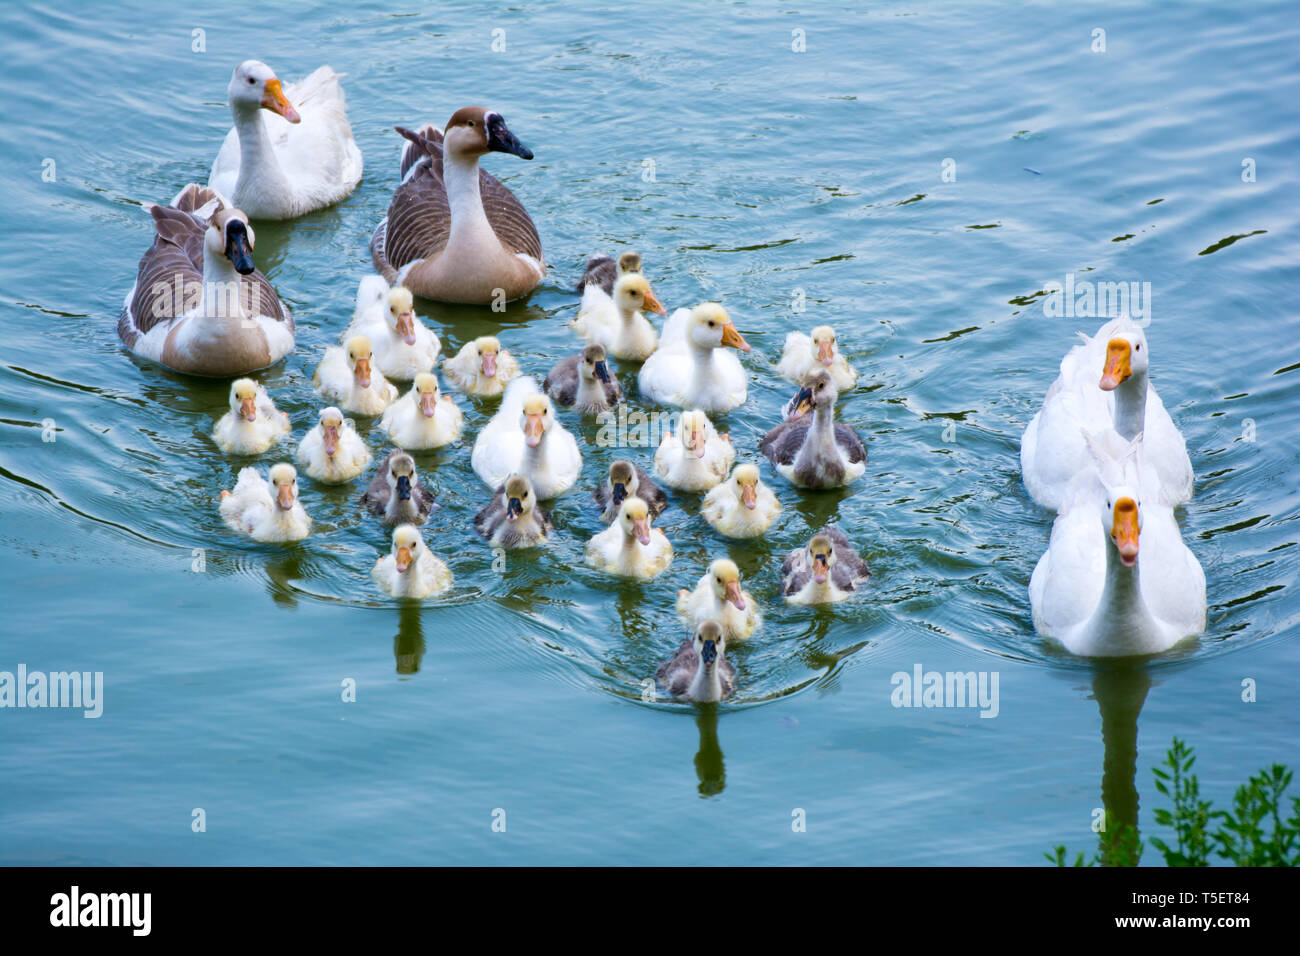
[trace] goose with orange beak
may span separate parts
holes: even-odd
[[[317,424],[304,437],[297,450],[297,460],[311,478],[323,484],[341,484],[353,480],[367,468],[372,457],[365,443],[351,422],[346,419],[340,409],[331,406],[320,410]]]
[[[653,518],[645,501],[636,497],[628,497],[621,505],[617,519],[607,527],[588,540],[585,550],[585,558],[588,564],[610,575],[646,579],[652,578],[663,572],[671,563],[673,555],[672,545],[660,529],[652,527]]]
[[[375,365],[390,381],[412,381],[418,374],[430,372],[435,368],[441,344],[437,336],[426,327],[415,313],[413,296],[410,291],[400,286],[389,287],[380,276],[367,276],[360,282],[353,320],[339,340],[344,342],[353,335],[365,335],[372,344]]]
[[[372,578],[382,592],[396,598],[422,599],[447,591],[452,585],[452,574],[447,564],[431,552],[423,540],[418,528],[410,524],[402,524],[395,529],[392,536],[392,547],[390,553],[379,558],[372,569]]]
[[[750,346],[739,332],[724,308],[716,303],[705,303],[692,310],[678,309],[666,323],[659,348],[647,359],[638,376],[640,391],[653,401],[689,408],[699,408],[711,414],[724,413],[744,403],[747,396],[747,376],[734,351],[750,352]]]
[[[264,543],[299,541],[309,535],[313,523],[299,500],[296,469],[288,463],[279,463],[270,468],[267,481],[254,467],[241,469],[234,491],[221,491],[219,510],[222,519],[232,530]]]
[[[656,672],[656,682],[669,694],[687,700],[701,702],[719,701],[734,694],[736,684],[736,672],[734,666],[725,656],[727,638],[721,626],[715,621],[705,621],[698,626],[691,637],[684,641],[671,659],[660,665]]]
[[[671,429],[665,430],[654,458],[654,473],[668,485],[679,490],[693,492],[704,492],[718,485],[725,477],[735,458],[735,452],[728,435],[720,435],[703,410],[694,409],[681,414],[676,435]]]
[[[783,594],[788,603],[802,605],[837,603],[859,594],[870,577],[869,569],[843,532],[835,526],[827,526],[812,537],[806,546],[792,550],[782,564]]]
[[[328,348],[313,378],[316,394],[337,405],[346,412],[369,416],[380,415],[398,396],[398,391],[372,363],[373,350],[369,339],[361,334],[349,338],[344,345]]]
[[[263,386],[251,379],[241,378],[232,383],[229,401],[229,410],[218,420],[213,433],[214,441],[225,454],[249,455],[263,454],[275,443],[290,433],[290,422],[287,414],[278,411]]]
[[[679,613],[693,629],[706,620],[717,621],[730,641],[746,640],[761,624],[761,615],[757,604],[749,593],[741,588],[739,568],[730,559],[719,559],[712,562],[693,591],[679,590],[676,606]]]
[[[638,254],[635,269],[619,276],[608,292],[597,282],[586,283],[578,312],[571,327],[590,344],[600,344],[615,358],[630,361],[644,361],[658,348],[658,334],[645,313],[666,314],[666,310],[652,292],[649,281],[640,273],[640,258]]]
[[[234,124],[225,139],[210,172],[209,186],[231,197],[233,202],[255,219],[288,220],[339,202],[353,191],[362,177],[363,163],[346,115],[346,102],[336,72],[324,65],[298,83],[285,86],[267,64],[250,59],[235,67],[226,93]]]
[[[467,343],[454,357],[445,358],[443,362],[443,372],[450,388],[458,389],[472,395],[483,397],[494,397],[500,395],[520,374],[519,365],[511,353],[502,347],[499,340],[492,336],[484,336]]]
[[[841,393],[856,386],[857,373],[840,352],[835,331],[830,325],[816,326],[808,335],[801,332],[789,332],[777,370],[783,379],[802,385],[805,378],[813,369],[826,368],[832,375],[837,388]]]
[[[416,376],[412,389],[385,410],[380,422],[380,427],[398,447],[409,451],[436,449],[461,439],[465,415],[450,396],[441,393],[434,373],[422,373]]]
[[[1139,489],[1141,443],[1133,442],[1128,460],[1120,463],[1102,457],[1106,480],[1096,471],[1080,476],[1072,485],[1070,500],[1054,522],[1049,546],[1033,571],[1029,588],[1035,626],[1041,635],[1059,642],[1074,654],[1087,657],[1118,657],[1160,653],[1204,630],[1207,605],[1204,571],[1185,544],[1171,507],[1144,497]]]
[[[748,463],[737,464],[728,480],[712,489],[701,504],[700,514],[719,533],[729,538],[746,539],[761,536],[769,530],[782,509],[774,493],[761,479],[758,466]]]
[[[581,470],[582,460],[575,437],[558,422],[550,399],[539,391],[535,379],[524,375],[510,384],[499,411],[477,436],[471,455],[471,466],[488,487],[497,488],[510,474],[522,474],[530,480],[539,499],[547,500],[565,492],[575,483]]]
[[[416,470],[414,458],[400,449],[393,449],[380,464],[374,477],[361,499],[363,507],[389,526],[404,524],[423,524],[437,506],[434,494],[425,487]]]

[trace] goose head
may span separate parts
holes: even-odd
[[[630,250],[621,253],[617,261],[617,275],[621,276],[628,273],[640,273],[642,269],[642,261],[640,253]]]
[[[703,668],[710,672],[716,667],[719,660],[724,659],[726,642],[724,630],[717,621],[707,620],[700,623],[693,636],[693,645]]]
[[[356,386],[362,389],[369,389],[371,382],[371,369],[372,347],[368,337],[361,335],[357,335],[348,339],[345,345],[347,362],[352,372]]]
[[[479,361],[481,374],[487,378],[494,378],[497,373],[497,361],[501,348],[499,341],[495,336],[484,336],[475,340],[475,348]]]
[[[337,407],[330,406],[320,410],[318,422],[322,432],[323,448],[327,456],[333,456],[338,450],[341,430],[344,424],[344,415]]]
[[[1149,368],[1148,351],[1144,334],[1140,328],[1134,327],[1118,334],[1108,340],[1105,363],[1099,385],[1102,390],[1111,391],[1134,375],[1145,376]]]
[[[413,386],[416,393],[417,403],[422,415],[427,418],[433,418],[436,413],[436,404],[440,396],[440,391],[436,376],[428,372],[418,374],[414,381]]]
[[[796,417],[814,409],[828,410],[833,409],[838,397],[838,390],[831,375],[826,369],[814,367],[813,371],[805,376],[803,385],[797,393],[792,411]]]
[[[707,349],[716,349],[722,347],[733,347],[745,352],[750,351],[750,346],[738,331],[724,308],[716,303],[705,303],[696,307],[690,315],[687,331],[688,340],[698,348]]]
[[[708,571],[710,587],[717,600],[730,603],[738,610],[745,610],[746,603],[741,591],[739,570],[735,563],[728,559],[718,559],[711,563]]]
[[[618,521],[626,538],[634,538],[643,546],[648,546],[651,540],[650,536],[651,522],[648,505],[641,499],[637,497],[628,497],[623,503],[619,511]]]
[[[466,159],[475,159],[491,151],[506,152],[527,160],[533,159],[533,153],[517,139],[507,126],[501,114],[480,106],[460,108],[449,120],[444,132],[444,148],[449,154]]]
[[[400,286],[395,286],[387,292],[385,319],[392,334],[400,338],[408,345],[414,345],[416,341],[414,324],[413,297],[409,290]]]
[[[733,470],[731,480],[734,494],[747,509],[752,510],[757,507],[757,491],[760,479],[759,468],[753,464],[745,463],[736,466]]]
[[[520,422],[528,447],[537,447],[542,441],[546,433],[553,427],[554,421],[553,407],[549,399],[545,395],[535,394],[524,400]]]
[[[234,71],[228,88],[228,101],[232,109],[255,111],[259,109],[266,109],[282,116],[291,123],[300,123],[300,117],[284,93],[280,81],[270,67],[258,60],[247,60],[237,66]]]
[[[1106,510],[1103,514],[1103,525],[1116,549],[1122,564],[1130,568],[1137,564],[1139,551],[1139,539],[1143,518],[1137,494],[1126,485],[1108,490]]]
[[[588,383],[598,380],[602,383],[608,384],[611,380],[607,363],[606,348],[598,343],[589,345],[584,348],[579,366],[580,375]]]
[[[409,501],[412,497],[414,484],[417,479],[414,459],[408,453],[402,452],[392,456],[390,460],[386,482],[398,501]]]
[[[609,479],[613,504],[617,507],[621,506],[624,500],[630,496],[636,496],[639,486],[637,473],[633,463],[627,460],[616,460],[609,466]]]
[[[270,480],[275,492],[275,497],[279,508],[285,511],[292,510],[297,500],[298,493],[296,469],[289,463],[279,463],[271,467],[269,474]]]
[[[535,502],[535,496],[530,480],[525,476],[517,474],[508,477],[504,486],[504,495],[506,506],[506,516],[508,521],[513,522],[531,513]]]
[[[825,583],[837,559],[834,550],[833,543],[828,535],[819,533],[810,540],[807,549],[807,555],[814,579],[818,583]]]
[[[254,234],[245,213],[237,209],[223,208],[215,213],[210,220],[204,238],[207,251],[215,256],[225,256],[237,272],[243,275],[251,274],[255,269],[252,253],[254,242]]]
[[[423,546],[421,535],[415,526],[410,524],[402,524],[395,529],[392,536],[392,552],[395,562],[396,570],[400,573],[404,573],[418,562],[420,551]]]
[[[229,400],[230,407],[233,414],[249,422],[255,421],[257,416],[256,401],[258,394],[258,385],[254,380],[247,378],[236,379],[232,385]]]
[[[648,281],[638,271],[622,275],[616,282],[614,288],[615,303],[622,313],[630,315],[635,312],[646,311],[661,315],[666,314],[666,309],[655,297]]]
[[[695,409],[681,413],[679,424],[679,436],[682,445],[688,455],[692,455],[696,458],[703,458],[706,454],[710,425],[707,415],[701,410]]]
[[[814,358],[824,366],[829,366],[833,363],[836,352],[836,337],[833,328],[827,324],[813,328],[811,336]]]

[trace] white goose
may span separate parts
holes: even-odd
[[[432,373],[423,373],[416,376],[412,389],[384,411],[379,426],[399,448],[409,451],[435,449],[460,439],[463,431],[464,415],[449,395],[441,395],[436,376]]]
[[[758,466],[743,462],[734,468],[729,479],[710,490],[701,504],[700,513],[715,530],[726,537],[741,539],[758,537],[766,533],[782,510],[780,503],[773,492],[761,479]]]
[[[777,370],[780,377],[797,384],[803,384],[804,377],[815,368],[826,368],[832,375],[838,390],[842,392],[855,387],[858,375],[839,350],[835,332],[829,324],[813,328],[809,336],[797,331],[788,333]]]
[[[445,357],[443,361],[443,372],[451,388],[482,397],[493,397],[501,394],[509,383],[519,376],[520,371],[518,363],[509,351],[503,348],[495,336],[483,336],[465,344],[454,357]]]
[[[413,297],[410,291],[400,286],[389,287],[380,276],[366,276],[359,284],[356,309],[351,324],[340,337],[341,342],[354,335],[364,335],[371,341],[376,366],[389,380],[412,381],[418,374],[433,371],[441,346],[439,338],[424,325],[414,313]]]
[[[668,485],[679,490],[698,492],[710,490],[724,479],[735,458],[735,452],[728,435],[720,435],[702,410],[696,409],[681,413],[676,437],[670,430],[664,432],[654,458],[654,472]]]
[[[596,282],[585,282],[582,301],[577,315],[571,324],[572,328],[590,344],[602,344],[610,355],[623,360],[642,361],[648,358],[658,347],[658,334],[643,312],[648,311],[661,315],[667,312],[655,297],[647,280],[638,272],[630,272],[620,276],[613,285],[612,295]]]
[[[611,575],[648,579],[657,576],[671,564],[673,553],[672,545],[661,530],[651,526],[653,518],[646,502],[636,497],[629,497],[622,502],[617,519],[589,540],[585,549],[585,558],[588,564]]]
[[[736,355],[722,350],[729,347],[748,352],[751,348],[738,331],[723,307],[715,303],[705,303],[692,310],[678,309],[666,323],[659,348],[648,358],[640,370],[638,379],[640,390],[646,397],[662,403],[700,409],[710,413],[724,413],[744,403],[747,396],[747,377]]]
[[[362,473],[371,461],[371,453],[351,422],[346,420],[341,410],[331,406],[320,410],[317,424],[304,436],[297,450],[297,459],[311,478],[324,484],[341,484],[352,480]]]
[[[1119,483],[1106,484],[1095,470],[1075,478],[1066,503],[1053,524],[1050,545],[1033,570],[1029,587],[1034,624],[1041,635],[1056,640],[1077,656],[1112,657],[1160,653],[1204,630],[1207,606],[1204,570],[1183,541],[1171,508],[1143,496],[1137,468],[1127,467]]]
[[[441,593],[452,587],[452,574],[447,564],[428,550],[416,526],[404,523],[395,529],[392,536],[392,547],[390,553],[379,558],[372,569],[372,577],[378,587],[392,597],[420,599]]]
[[[241,378],[232,383],[229,401],[230,409],[216,424],[212,438],[225,454],[257,455],[267,451],[275,442],[291,433],[288,414],[278,411],[264,387],[250,378]]]
[[[264,63],[249,59],[235,68],[226,94],[235,125],[226,137],[212,167],[208,186],[223,192],[254,219],[288,220],[339,202],[354,190],[362,176],[363,161],[347,119],[345,99],[336,72],[324,65],[298,83],[283,88],[273,71]]]
[[[313,523],[299,501],[296,469],[288,463],[280,463],[269,468],[269,483],[253,466],[240,470],[234,491],[222,490],[219,511],[227,526],[260,542],[293,542],[307,537]]]
[[[739,569],[730,559],[719,559],[712,562],[693,590],[679,589],[676,605],[678,612],[693,629],[705,621],[718,621],[729,640],[741,641],[749,637],[761,625],[761,614],[752,596],[741,588]]]
[[[521,376],[509,385],[498,412],[480,432],[473,446],[471,464],[474,470],[489,487],[496,489],[512,474],[522,474],[530,480],[539,500],[547,500],[565,492],[575,483],[581,469],[582,460],[575,437],[557,421],[551,400],[540,392],[534,378]]]
[[[380,415],[398,396],[398,391],[371,363],[373,351],[369,340],[364,336],[353,336],[342,346],[330,346],[312,378],[316,393],[349,412],[369,416]]]
[[[1086,435],[1104,442],[1111,456],[1122,454],[1125,445],[1141,434],[1143,464],[1158,474],[1158,487],[1148,489],[1148,503],[1179,504],[1192,498],[1193,473],[1184,440],[1149,380],[1149,350],[1143,330],[1129,319],[1121,317],[1103,325],[1094,336],[1073,347],[1062,360],[1058,377],[1046,394],[1042,409],[1031,419],[1021,438],[1022,473],[1028,493],[1040,504],[1058,510],[1065,505],[1074,477],[1094,467]]]

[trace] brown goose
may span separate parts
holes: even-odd
[[[436,505],[434,495],[424,486],[416,472],[414,458],[399,449],[393,449],[380,464],[376,475],[362,496],[362,505],[386,524],[394,526],[406,523],[423,524]]]
[[[254,234],[244,213],[232,207],[218,191],[190,183],[167,206],[149,205],[156,229],[153,242],[140,261],[135,283],[128,293],[118,323],[119,337],[131,351],[179,372],[208,377],[236,377],[273,365],[294,347],[294,320],[267,279],[255,268],[252,257]]]
[[[401,166],[403,180],[393,196],[387,216],[372,235],[371,249],[375,267],[390,283],[398,283],[427,299],[470,304],[490,304],[502,294],[509,300],[529,294],[547,272],[537,228],[518,199],[501,182],[478,167],[479,157],[491,151],[511,153],[528,160],[534,155],[511,133],[500,114],[482,107],[463,107],[452,116],[443,132],[429,125],[417,133],[399,126],[395,129],[410,141],[404,150]]]
[[[617,378],[609,368],[606,359],[606,351],[603,345],[593,344],[585,347],[582,351],[562,359],[551,369],[543,383],[543,390],[562,406],[573,407],[581,414],[598,414],[619,403],[624,396]]]

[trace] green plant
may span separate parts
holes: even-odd
[[[1211,803],[1199,799],[1199,780],[1191,771],[1195,763],[1195,755],[1183,741],[1175,737],[1165,757],[1164,770],[1159,767],[1153,768],[1156,790],[1173,801],[1173,810],[1157,807],[1154,812],[1155,821],[1160,825],[1173,827],[1176,837],[1176,847],[1172,848],[1163,840],[1153,837],[1150,843],[1162,853],[1168,866],[1208,866],[1210,843],[1206,829],[1210,816]]]

